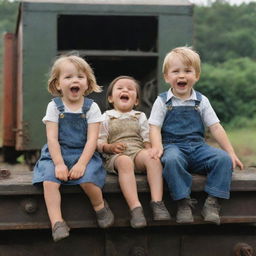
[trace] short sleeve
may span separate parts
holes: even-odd
[[[102,122],[103,120],[103,119],[100,108],[99,107],[97,104],[98,103],[93,102],[86,116],[88,124],[89,123],[93,123]]]
[[[146,113],[141,112],[139,121],[140,125],[140,134],[143,139],[143,142],[150,142],[149,135],[149,127],[147,118],[145,114]]]
[[[220,121],[211,105],[207,97],[203,96],[201,104],[202,104],[202,106],[201,115],[205,126],[208,127],[216,123],[220,122]]]
[[[50,101],[52,102],[49,102],[48,107],[47,105],[46,113],[42,120],[44,124],[48,121],[58,123],[59,117],[59,112],[56,105],[54,101]]]
[[[148,122],[149,124],[157,126],[162,127],[166,113],[166,108],[164,103],[160,97],[158,96],[153,105],[150,116]]]

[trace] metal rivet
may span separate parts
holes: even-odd
[[[81,118],[86,118],[86,116],[83,112],[83,114],[81,114]]]
[[[24,199],[21,203],[24,211],[29,214],[35,213],[36,212],[38,208],[36,200],[31,198],[27,198],[29,199]]]
[[[170,111],[171,111],[173,107],[171,106],[167,106],[167,110]]]
[[[65,114],[64,116],[64,113],[60,113],[59,117],[62,118],[64,118]]]

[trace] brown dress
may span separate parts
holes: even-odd
[[[105,160],[105,167],[108,171],[113,173],[117,173],[114,167],[114,162],[117,157],[121,155],[125,155],[129,156],[133,160],[134,160],[138,152],[142,150],[144,147],[143,139],[140,133],[140,127],[139,120],[141,113],[137,111],[135,115],[127,117],[128,118],[121,119],[114,117],[110,117],[108,125],[108,139],[107,143],[111,144],[117,142],[121,142],[126,144],[126,149],[123,153],[117,154],[103,154]],[[141,173],[143,171],[135,170],[136,173]]]

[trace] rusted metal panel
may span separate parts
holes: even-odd
[[[192,14],[193,6],[187,1],[138,1],[129,0],[120,2],[114,1],[110,4],[104,1],[96,3],[85,1],[69,4],[65,1],[62,3],[31,1],[21,3],[17,30],[18,44],[18,96],[17,100],[18,104],[16,139],[16,151],[32,151],[39,150],[46,141],[44,126],[41,121],[48,103],[51,97],[46,90],[48,70],[57,55],[74,50],[80,52],[80,56],[85,58],[95,71],[98,83],[104,88],[103,93],[90,95],[99,105],[103,112],[105,108],[105,95],[108,85],[113,78],[124,73],[128,74],[141,81],[143,98],[141,109],[148,115],[157,93],[164,89],[160,86],[161,70],[161,63],[164,55],[173,47],[192,43]]]
[[[1,207],[0,216],[0,229],[4,230],[13,229],[22,229],[49,228],[49,222],[45,206],[42,187],[36,187],[31,184],[32,173],[28,171],[11,172],[8,178],[0,180],[0,203]],[[236,223],[252,223],[256,222],[256,208],[255,204],[256,190],[256,176],[255,167],[249,170],[241,172],[236,172],[233,176],[231,195],[231,200],[221,200],[221,224]],[[63,216],[72,228],[97,228],[95,214],[89,201],[82,191],[79,186],[62,186],[61,190],[62,196],[62,200]],[[103,190],[104,195],[109,203],[115,215],[115,227],[129,227],[130,216],[128,207],[121,193],[117,176],[112,175],[108,175]],[[159,222],[152,220],[152,214],[149,204],[151,200],[147,180],[145,175],[137,175],[137,183],[140,200],[143,206],[147,220],[149,226],[180,226],[175,222],[176,208],[176,203],[171,198],[166,187],[164,193],[164,201],[172,216],[172,220]],[[193,211],[195,222],[191,225],[206,224],[201,217],[201,211],[206,195],[203,190],[205,179],[203,176],[194,176],[192,192],[191,196],[196,199],[198,203]],[[240,185],[243,180],[243,187]]]
[[[16,99],[17,91],[16,83],[17,79],[17,69],[16,65],[17,61],[16,52],[16,38],[14,34],[10,33],[4,33],[4,47],[3,70],[4,85],[3,90],[3,146],[15,146],[15,139],[16,117],[16,109],[17,103]]]

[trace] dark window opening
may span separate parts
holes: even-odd
[[[88,50],[125,50],[136,51],[157,52],[157,31],[158,21],[156,17],[140,16],[106,16],[74,15],[60,15],[58,18],[58,51],[81,49]]]

